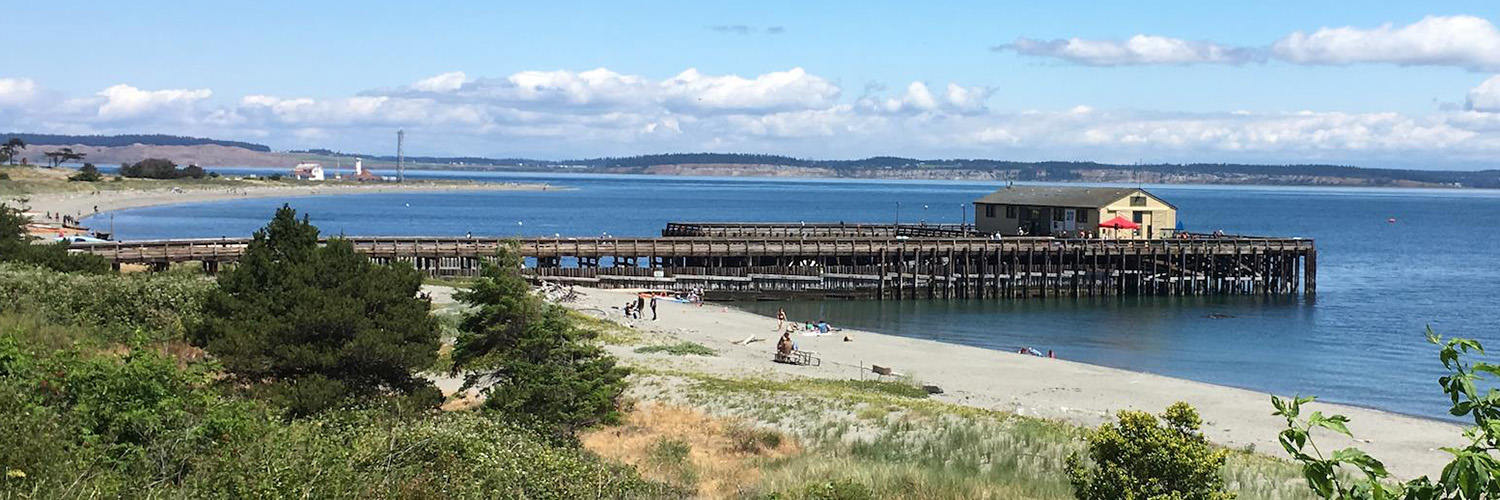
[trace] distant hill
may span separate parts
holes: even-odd
[[[1072,162],[1054,161],[1026,162],[986,159],[923,159],[883,156],[851,160],[817,160],[775,155],[731,153],[680,153],[568,160],[502,159],[478,157],[406,157],[407,162],[429,168],[485,168],[499,170],[551,170],[566,168],[571,171],[679,175],[797,176],[908,179],[955,179],[1017,181],[1180,183],[1187,184],[1248,184],[1449,187],[1500,188],[1500,170],[1465,171],[1368,168],[1328,164],[1289,164],[1285,165],[1212,163],[1122,165],[1094,162]],[[298,152],[326,156],[351,157],[360,155],[322,150],[310,150]],[[369,161],[394,162],[396,157],[363,155]]]
[[[1459,187],[1500,189],[1500,170],[1464,171],[1366,168],[1346,165],[1302,164],[1162,163],[1134,165],[1054,161],[1026,162],[989,159],[925,159],[885,156],[848,160],[822,160],[763,154],[699,152],[560,160],[476,157],[409,156],[405,159],[412,168],[620,173],[654,175],[692,175],[778,177],[828,177],[902,179],[956,179],[986,181],[1042,181],[1112,183],[1322,185],[1389,187]],[[303,160],[330,162],[358,157],[365,159],[368,168],[393,169],[397,157],[312,149],[277,153],[264,145],[235,141],[164,135],[81,136],[15,133],[0,134],[0,138],[17,137],[33,145],[84,147],[90,161],[98,163],[132,162],[151,157],[167,158],[184,165],[289,167]]]
[[[42,145],[71,146],[78,145],[96,147],[120,147],[138,144],[148,146],[191,146],[210,145],[240,148],[258,152],[271,152],[270,148],[266,145],[237,141],[156,134],[105,135],[72,135],[13,133],[0,133],[0,139],[19,138],[29,145]]]

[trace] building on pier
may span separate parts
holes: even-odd
[[[1094,236],[1098,234],[1099,223],[1118,217],[1123,217],[1140,225],[1140,229],[1118,231],[1112,237],[1123,239],[1151,239],[1172,237],[1177,221],[1175,206],[1148,191],[1138,188],[1052,186],[1011,186],[1001,189],[974,201],[976,229],[981,232],[1008,235],[1055,236]]]

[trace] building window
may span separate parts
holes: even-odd
[[[1145,211],[1133,211],[1133,222],[1138,223],[1144,223],[1144,217]]]
[[[1015,219],[1017,216],[1017,210],[1015,206],[1011,205],[1006,205],[1006,218],[1011,219]]]
[[[1088,222],[1088,210],[1079,210],[1077,213],[1077,217],[1076,221],[1080,224]]]
[[[994,218],[996,213],[994,205],[985,205],[985,216],[989,218]]]
[[[1148,205],[1147,197],[1143,196],[1132,196],[1130,200],[1130,206],[1135,207],[1143,207]]]
[[[1063,209],[1052,209],[1053,220],[1060,222],[1064,220],[1064,213]]]

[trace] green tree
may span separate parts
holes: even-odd
[[[455,295],[457,299],[475,308],[461,320],[454,351],[454,373],[468,372],[466,386],[487,384],[485,406],[510,418],[549,427],[565,435],[595,424],[618,422],[618,401],[626,386],[624,379],[629,370],[617,365],[614,358],[593,342],[598,333],[578,326],[562,307],[544,302],[530,291],[530,286],[520,274],[521,259],[512,246],[501,248],[495,263],[486,263],[481,277],[472,288]]]
[[[3,144],[0,144],[0,160],[6,161],[13,166],[16,162],[16,158],[20,151],[24,150],[26,146],[25,142],[19,138],[12,137]]]
[[[1222,471],[1227,458],[1227,450],[1215,450],[1199,431],[1201,421],[1195,410],[1187,403],[1179,402],[1168,407],[1160,420],[1148,413],[1140,411],[1121,411],[1117,413],[1118,423],[1106,423],[1088,435],[1088,454],[1093,467],[1085,467],[1078,455],[1074,454],[1067,459],[1067,468],[1077,498],[1084,500],[1147,499],[1153,500],[1224,499],[1234,498],[1234,494],[1225,492]]]
[[[69,181],[92,182],[97,182],[103,179],[96,166],[91,163],[85,163],[79,170],[77,174],[68,177]]]
[[[1475,425],[1465,430],[1464,435],[1468,442],[1464,447],[1442,448],[1455,457],[1444,468],[1436,482],[1424,476],[1402,483],[1392,482],[1382,462],[1361,450],[1351,447],[1323,454],[1313,439],[1313,430],[1320,428],[1353,437],[1346,424],[1351,420],[1342,415],[1325,415],[1317,410],[1304,419],[1302,415],[1302,405],[1312,402],[1313,397],[1296,397],[1284,400],[1273,396],[1274,414],[1286,418],[1287,428],[1279,434],[1279,441],[1293,459],[1303,464],[1303,474],[1313,492],[1322,498],[1353,499],[1402,499],[1411,500],[1500,498],[1500,463],[1494,455],[1500,451],[1500,393],[1493,388],[1481,393],[1479,387],[1494,387],[1491,377],[1500,375],[1500,365],[1481,362],[1465,362],[1464,356],[1485,353],[1479,341],[1461,338],[1445,339],[1428,328],[1426,337],[1430,343],[1440,346],[1439,359],[1449,374],[1438,379],[1439,384],[1452,403],[1450,415],[1471,418]],[[1348,467],[1360,474],[1351,478],[1338,473]]]
[[[66,162],[71,161],[79,160],[83,159],[86,155],[85,153],[79,153],[74,151],[70,148],[65,147],[57,150],[43,153],[49,158],[49,167],[55,168]]]
[[[422,276],[405,264],[377,265],[355,252],[351,243],[341,238],[330,239],[324,247],[318,244],[318,230],[288,206],[281,207],[267,226],[257,231],[236,268],[219,276],[219,288],[206,299],[204,319],[192,329],[193,341],[217,357],[238,382],[251,386],[253,391],[285,406],[293,416],[307,415],[345,403],[348,399],[390,394],[405,394],[423,405],[434,405],[442,399],[430,382],[413,375],[413,371],[433,363],[439,346],[438,325],[429,314],[430,302],[418,296]]]

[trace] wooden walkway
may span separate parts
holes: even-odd
[[[1316,289],[1316,249],[1312,239],[1244,237],[1158,240],[1085,240],[1042,238],[912,237],[809,237],[788,232],[794,236],[615,238],[525,238],[517,240],[453,237],[349,237],[356,250],[379,262],[406,261],[430,276],[471,276],[506,243],[516,244],[526,263],[525,272],[536,279],[611,288],[701,289],[720,297],[752,297],[815,296],[849,298],[970,298],[1097,295],[1312,294]],[[209,271],[236,260],[250,240],[231,238],[74,244],[73,251],[99,254],[119,264],[145,264],[160,268],[175,262],[202,262]]]

